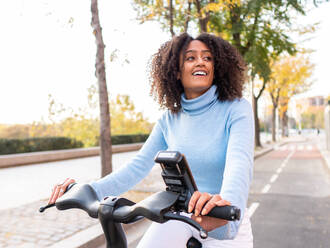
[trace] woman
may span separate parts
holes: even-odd
[[[200,223],[209,233],[209,238],[201,241],[198,231],[186,224],[176,221],[169,221],[163,224],[153,223],[142,239],[138,247],[185,247],[187,241],[192,235],[202,242],[204,247],[253,247],[251,227],[246,210],[249,187],[252,176],[254,141],[254,132],[252,112],[250,104],[241,97],[245,78],[245,64],[242,58],[235,48],[221,38],[210,34],[201,34],[195,39],[185,33],[163,44],[153,58],[151,66],[151,92],[161,106],[168,109],[158,121],[149,137],[136,157],[127,165],[105,177],[91,184],[97,193],[100,199],[107,195],[118,195],[130,189],[147,175],[154,165],[153,159],[159,150],[172,150],[179,151],[185,155],[190,166],[193,176],[200,191],[194,193],[189,204],[189,212],[193,213],[191,217]],[[244,217],[241,221],[231,222],[205,216],[213,207],[231,204],[238,206],[241,210]],[[50,202],[54,202],[64,191],[68,184],[72,183],[74,179],[68,179],[62,184],[54,187]]]

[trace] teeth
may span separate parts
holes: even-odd
[[[197,71],[192,74],[194,75],[201,75],[205,76],[206,74],[206,72],[202,71]]]

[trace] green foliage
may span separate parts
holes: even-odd
[[[181,32],[186,30],[187,22],[192,23],[194,27],[198,27],[200,31],[205,31],[219,35],[233,44],[240,52],[249,66],[251,76],[259,75],[259,77],[267,81],[270,74],[270,64],[271,58],[275,58],[284,52],[290,54],[294,54],[297,50],[295,42],[292,41],[289,36],[294,30],[293,23],[294,15],[299,14],[305,15],[305,3],[302,1],[290,0],[286,1],[270,0],[250,0],[246,1],[232,0],[180,0],[172,1],[172,16],[170,9],[170,1],[152,0],[134,0],[134,8],[137,12],[137,17],[142,23],[146,21],[157,21],[161,24],[163,29],[170,31],[170,18],[172,18],[174,30]],[[305,27],[300,27],[296,32],[300,32]]]
[[[55,150],[75,148],[79,148],[83,146],[83,143],[74,139],[69,138],[65,137],[43,137],[39,138],[15,139],[0,139],[0,154],[13,154],[18,153],[35,152],[40,151]]]

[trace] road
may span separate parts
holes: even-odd
[[[329,171],[325,164],[318,149],[319,141],[318,137],[311,137],[307,142],[292,143],[279,147],[270,153],[256,160],[254,170],[254,178],[251,187],[248,205],[250,214],[252,214],[251,219],[254,237],[254,248],[297,247],[301,248],[322,247],[330,247],[330,180]]]

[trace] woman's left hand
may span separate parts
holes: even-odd
[[[190,200],[188,210],[189,213],[194,212],[191,218],[200,224],[206,231],[210,231],[224,225],[228,223],[227,220],[211,217],[206,216],[214,207],[218,206],[222,206],[231,205],[231,203],[221,198],[219,194],[212,195],[208,193],[202,193],[198,191],[195,191]]]

